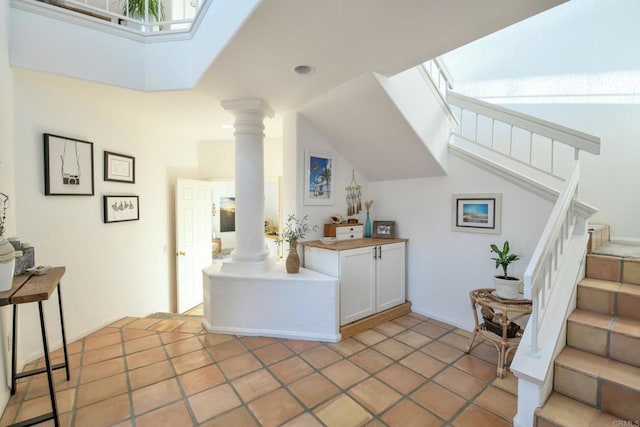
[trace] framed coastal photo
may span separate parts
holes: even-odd
[[[501,194],[497,193],[479,193],[477,194],[456,194],[452,195],[452,227],[454,231],[459,231],[494,234],[501,234]]]
[[[128,183],[135,183],[135,158],[127,155],[104,151],[104,181],[112,181]]]
[[[334,175],[335,159],[333,154],[321,153],[310,151],[305,151],[305,171],[304,194],[304,205],[334,205]]]
[[[93,158],[93,143],[76,139],[44,133],[44,165],[45,195],[85,195],[90,196],[94,195]]]
[[[395,238],[396,229],[396,225],[395,221],[373,221],[372,238]]]
[[[127,195],[123,196],[115,195],[105,195],[103,198],[103,219],[104,223],[109,223],[127,221],[139,220],[139,196],[133,196]]]

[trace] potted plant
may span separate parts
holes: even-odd
[[[490,245],[491,251],[498,256],[492,258],[495,262],[495,267],[503,269],[503,275],[494,276],[494,285],[496,289],[495,293],[498,297],[506,299],[518,299],[522,298],[523,288],[523,283],[521,279],[514,277],[508,275],[508,268],[511,263],[520,259],[520,256],[515,254],[510,253],[510,246],[508,241],[505,241],[501,250],[495,243]]]
[[[288,273],[299,273],[300,261],[297,251],[297,247],[298,241],[304,238],[309,232],[316,231],[319,227],[316,225],[310,226],[308,223],[308,214],[301,218],[296,217],[293,213],[288,218],[285,225],[284,230],[279,240],[289,242],[289,253],[286,260],[286,269]]]
[[[15,266],[15,253],[14,248],[8,240],[4,237],[6,214],[6,212],[9,206],[9,198],[5,193],[0,193],[0,292],[10,290],[12,286]]]
[[[148,5],[148,16],[157,22],[165,20],[165,13],[164,6],[160,0],[121,0],[123,7],[123,15],[127,16],[131,18],[144,20],[146,8],[147,3]],[[142,26],[141,30],[145,32],[145,26]]]

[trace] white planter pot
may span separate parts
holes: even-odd
[[[494,275],[494,285],[496,290],[495,293],[498,297],[505,299],[517,300],[523,298],[523,280],[515,278],[505,279]]]
[[[12,286],[15,266],[15,252],[13,247],[6,238],[0,236],[0,292],[10,290]]]

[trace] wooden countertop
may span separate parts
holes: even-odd
[[[16,304],[40,301],[48,299],[56,288],[65,271],[65,267],[54,267],[45,274],[41,275],[25,274],[13,277],[12,289],[0,293],[0,306],[11,304]]]
[[[300,242],[301,245],[306,246],[338,251],[381,245],[403,242],[407,242],[409,239],[401,238],[364,238],[360,239],[339,240],[332,244],[325,244],[318,240]]]

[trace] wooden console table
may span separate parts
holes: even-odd
[[[470,296],[475,325],[473,333],[465,350],[468,354],[477,335],[479,334],[494,345],[498,351],[498,358],[497,375],[502,378],[506,373],[506,364],[509,353],[518,347],[521,338],[524,331],[518,326],[514,337],[508,338],[509,331],[512,327],[513,322],[531,313],[532,304],[530,300],[506,300],[493,295],[495,288],[484,288],[471,291]],[[478,317],[478,309],[492,315],[499,330],[502,330],[500,335],[488,329],[486,322],[480,323]]]
[[[43,373],[47,374],[52,411],[48,413],[14,424],[14,426],[28,426],[41,423],[47,420],[54,420],[55,427],[59,426],[59,422],[53,375],[53,370],[65,368],[67,381],[70,377],[68,357],[60,288],[60,280],[65,271],[65,267],[56,267],[41,275],[33,275],[27,274],[14,277],[11,290],[0,292],[0,306],[13,305],[12,363],[11,394],[16,394],[16,380],[22,378]],[[45,363],[45,367],[21,373],[16,373],[17,365],[17,325],[18,305],[37,301],[39,312]],[[56,288],[58,289],[58,301],[64,357],[64,363],[57,364],[52,366],[50,358],[42,302],[49,299]]]

